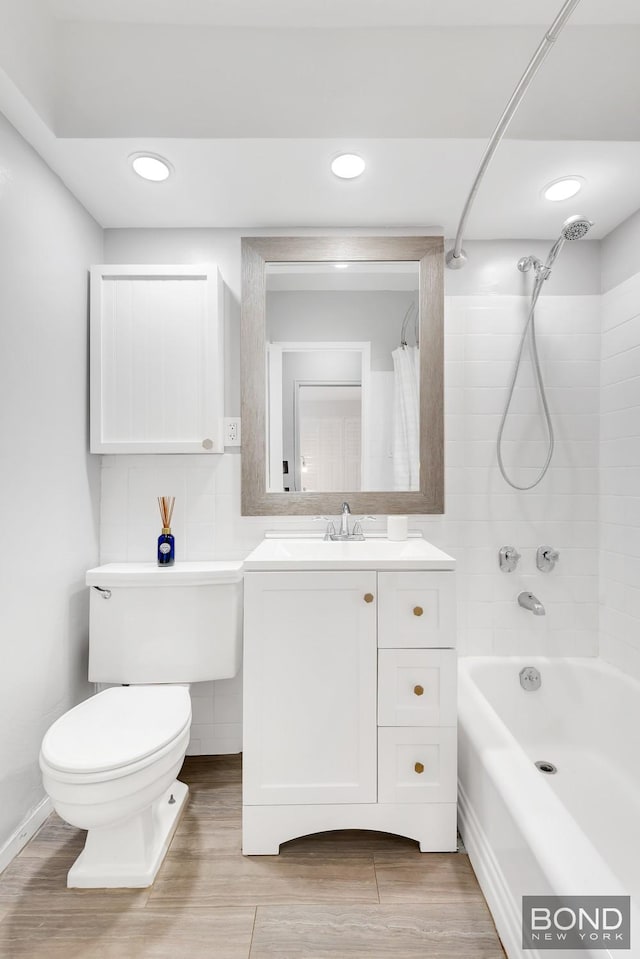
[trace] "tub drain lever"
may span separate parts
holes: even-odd
[[[539,671],[533,666],[526,666],[519,672],[520,684],[525,691],[534,691],[540,688],[541,684],[541,676]]]

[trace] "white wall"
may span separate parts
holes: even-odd
[[[624,221],[608,235],[601,245],[601,291],[605,293],[612,290],[637,273],[640,265],[640,257],[638,253],[638,244],[640,240],[640,209]]]
[[[466,278],[446,270],[446,514],[441,517],[412,517],[409,524],[458,559],[459,635],[461,653],[597,654],[597,564],[599,361],[600,334],[598,248],[592,243],[566,245],[563,271],[559,265],[539,304],[540,353],[557,430],[557,448],[551,470],[539,488],[526,494],[510,490],[498,474],[495,456],[495,435],[526,310],[527,296],[494,292],[506,288],[524,292],[532,279],[517,273],[516,259],[529,252],[545,256],[548,243],[469,244],[471,268]],[[174,521],[178,557],[243,557],[270,528],[319,528],[311,517],[241,517],[240,512],[240,456],[228,453],[221,457],[104,457],[101,554],[102,561],[150,559],[154,554],[157,525],[155,499],[161,486],[178,496]],[[105,236],[106,262],[182,262],[217,261],[228,287],[226,409],[229,416],[239,412],[239,360],[240,230],[107,230]],[[241,747],[240,679],[193,689],[195,716],[191,752],[214,752]],[[531,476],[544,458],[529,368],[524,374],[528,387],[518,390],[516,416],[509,426],[507,458],[527,464],[520,478]],[[518,571],[507,576],[498,570],[497,553],[501,545],[514,545],[524,556]],[[561,560],[552,574],[535,570],[535,547],[548,544],[560,550]],[[547,607],[547,616],[538,618],[516,605],[517,593],[530,588]],[[384,517],[368,526],[385,529]]]
[[[621,224],[603,243],[603,287],[602,306],[603,324],[601,386],[602,405],[601,428],[601,515],[600,550],[601,656],[640,679],[640,253],[640,212]]]
[[[411,304],[416,302],[418,296],[412,292],[380,290],[374,291],[325,291],[314,290],[306,292],[267,292],[267,339],[274,341],[371,341],[371,369],[378,371],[393,370],[392,352],[400,345],[400,335],[405,315]],[[410,320],[406,333],[407,343],[415,344],[414,325]]]
[[[98,558],[99,461],[87,454],[87,266],[102,257],[102,231],[37,155],[0,115],[0,314],[2,329],[0,356],[0,500],[2,504],[0,563],[0,636],[2,644],[0,684],[0,852],[28,812],[44,797],[37,757],[43,733],[51,721],[90,692],[86,679],[87,601],[84,573]]]

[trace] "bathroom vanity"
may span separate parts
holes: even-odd
[[[244,854],[277,854],[281,843],[301,835],[335,829],[369,829],[401,834],[418,840],[421,851],[447,851],[456,849],[456,680],[454,560],[421,538],[397,542],[373,538],[363,542],[328,542],[317,539],[265,539],[244,562],[244,683],[243,850]]]

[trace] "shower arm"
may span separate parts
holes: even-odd
[[[565,0],[563,6],[539,45],[521,78],[508,103],[495,129],[482,157],[481,163],[462,212],[453,248],[447,252],[445,259],[447,266],[452,269],[459,269],[464,266],[467,258],[462,246],[465,226],[481,182],[495,152],[505,133],[510,122],[534,77],[549,53],[555,41],[580,0]]]

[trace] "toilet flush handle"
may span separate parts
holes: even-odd
[[[98,586],[93,586],[93,588],[99,592],[103,599],[110,599],[112,594],[110,589],[103,588]]]

